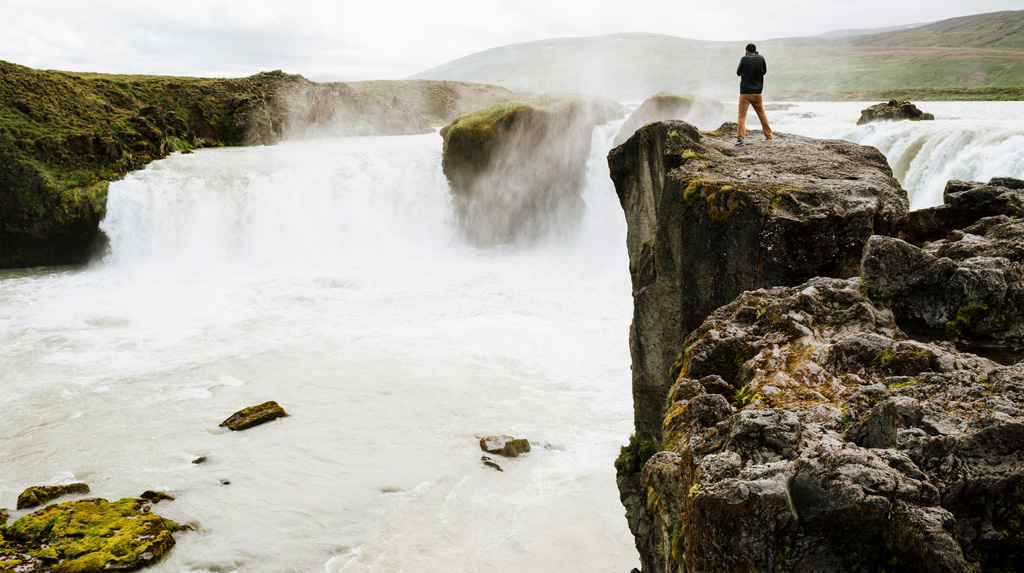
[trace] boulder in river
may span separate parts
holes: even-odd
[[[480,446],[482,450],[488,453],[499,455],[506,457],[516,457],[521,454],[529,452],[531,449],[529,441],[525,439],[517,439],[510,436],[503,435],[499,436],[491,436],[480,439]]]
[[[934,120],[934,115],[930,113],[926,113],[919,110],[912,102],[893,100],[873,105],[863,110],[860,117],[857,122],[857,125],[862,125],[873,122],[884,121],[892,121],[909,120],[913,121],[928,120]]]
[[[17,501],[17,510],[25,509],[45,504],[65,495],[86,494],[90,492],[89,486],[84,483],[74,483],[72,484],[52,486],[39,486],[29,487],[20,494]]]
[[[287,417],[288,415],[276,401],[269,401],[262,404],[245,408],[233,414],[218,425],[234,431],[240,431],[254,427],[281,417]]]

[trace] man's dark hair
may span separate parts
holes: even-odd
[[[748,53],[752,53],[756,52],[756,45],[752,43],[748,43],[746,47],[746,52]]]

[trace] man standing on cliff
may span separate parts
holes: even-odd
[[[738,117],[737,146],[743,145],[745,137],[745,122],[748,106],[752,106],[759,119],[766,140],[771,140],[773,135],[764,111],[762,99],[763,78],[767,70],[765,59],[757,53],[755,44],[751,43],[746,46],[746,53],[741,59],[737,69],[737,75],[741,77]]]

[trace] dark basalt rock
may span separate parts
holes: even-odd
[[[218,425],[221,427],[226,427],[231,430],[236,431],[245,430],[288,415],[278,404],[276,401],[269,401],[259,405],[245,408],[235,413]]]
[[[465,237],[472,243],[482,246],[535,241],[554,234],[570,232],[582,217],[584,204],[581,196],[594,126],[623,117],[621,106],[612,101],[594,97],[561,95],[540,97],[495,105],[460,115],[440,131],[444,139],[443,169],[450,185],[458,224]]]
[[[74,484],[51,486],[41,486],[29,487],[20,494],[17,501],[17,509],[20,510],[42,505],[66,495],[86,494],[90,492],[89,486],[84,483],[72,483]]]
[[[908,218],[906,197],[874,149],[779,134],[774,142],[732,148],[732,125],[706,135],[679,121],[645,126],[608,158],[629,228],[627,239],[634,294],[634,321],[631,328],[636,432],[616,462],[617,484],[645,571],[1009,571],[1018,568],[1024,553],[1024,363],[1009,367],[963,351],[941,338],[1020,344],[1022,227],[1017,225],[1022,181],[997,178],[987,184],[950,182],[945,206]],[[901,323],[920,321],[933,335],[908,339]]]
[[[529,441],[525,439],[517,439],[510,436],[501,435],[503,436],[491,436],[480,439],[480,446],[482,450],[488,453],[499,455],[506,457],[516,457],[521,454],[528,453],[531,449]]]
[[[781,285],[795,285],[815,276],[855,275],[863,247],[872,234],[892,234],[905,224],[908,210],[906,195],[893,178],[884,157],[876,149],[841,141],[824,141],[781,133],[771,142],[734,147],[735,124],[726,124],[714,133],[702,133],[688,123],[672,121],[647,125],[609,155],[611,175],[628,223],[627,240],[634,299],[634,315],[630,338],[633,367],[634,415],[637,431],[656,439],[661,436],[660,419],[665,396],[674,379],[670,374],[685,336],[713,311],[747,289]]]
[[[179,526],[149,512],[149,503],[141,499],[126,498],[115,502],[94,498],[52,505],[20,518],[0,534],[0,570],[22,573],[99,573],[105,571],[131,571],[156,563],[175,543],[172,533]]]
[[[857,122],[857,125],[862,125],[873,122],[880,121],[899,121],[904,119],[913,121],[926,120],[934,120],[934,115],[920,111],[914,104],[904,101],[891,100],[888,102],[874,105],[862,110],[861,116]]]
[[[701,128],[712,128],[720,125],[726,112],[725,107],[720,101],[701,96],[689,94],[674,94],[666,92],[661,92],[644,101],[626,120],[614,141],[615,146],[621,145],[640,128],[649,123],[668,120],[682,120]]]
[[[686,338],[679,372],[663,422],[663,450],[644,463],[641,477],[660,550],[645,557],[645,570],[736,571],[879,571],[896,565],[901,571],[937,571],[1004,570],[1024,557],[1024,530],[1018,526],[1024,516],[1024,459],[1019,446],[1024,438],[1024,366],[1005,367],[941,343],[927,344],[906,340],[890,311],[871,302],[857,279],[815,278],[805,284],[746,292],[716,312]],[[733,397],[706,393],[699,381],[711,372],[733,382]]]
[[[911,214],[911,223],[901,237],[917,241],[917,245],[892,237],[872,237],[864,252],[864,280],[872,296],[888,305],[902,322],[909,324],[919,323],[931,330],[930,336],[957,339],[974,346],[997,346],[1020,349],[1024,329],[1024,219],[1016,218],[1024,213],[1024,180],[994,179],[987,184],[952,181],[947,185],[944,205]]]

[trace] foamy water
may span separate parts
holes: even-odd
[[[0,507],[13,507],[17,494],[30,485],[86,481],[97,495],[113,500],[156,488],[178,498],[155,506],[158,514],[197,525],[153,572],[534,571],[626,571],[639,565],[615,487],[613,461],[632,430],[628,329],[632,310],[623,218],[604,161],[617,124],[596,129],[586,192],[587,212],[578,236],[524,248],[473,249],[461,243],[454,229],[437,136],[307,140],[270,147],[210,150],[170,157],[111,186],[104,229],[111,239],[111,253],[84,270],[0,271],[0,459],[4,459]],[[1019,104],[921,104],[940,118],[935,123],[854,125],[864,104],[804,104],[770,115],[776,130],[875,144],[889,156],[901,181],[916,182],[914,204],[935,204],[947,177],[986,180],[993,175],[1023,176],[1020,148]],[[535,450],[495,471],[481,464],[478,437],[500,433],[531,439]],[[273,398],[292,416],[239,434],[216,427],[231,412]]]

